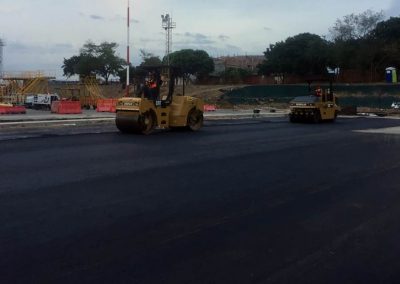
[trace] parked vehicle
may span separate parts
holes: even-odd
[[[396,109],[400,109],[400,102],[393,102],[391,106],[391,108]]]
[[[43,109],[50,110],[52,102],[60,100],[60,96],[57,94],[35,94],[37,95],[32,95],[26,96],[25,102],[25,106],[28,108],[37,109]]]

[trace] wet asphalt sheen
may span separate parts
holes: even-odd
[[[226,121],[210,122],[199,132],[157,132],[149,136],[121,135],[111,127],[96,132],[37,136],[32,138],[0,141],[0,283],[400,283],[400,135],[367,134],[352,131],[373,128],[400,126],[400,120],[358,118],[342,119],[333,124],[290,124],[285,121]]]

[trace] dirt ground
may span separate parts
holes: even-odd
[[[227,109],[254,109],[254,107],[261,109],[287,109],[289,104],[282,103],[261,101],[256,104],[246,104],[234,105],[223,98],[225,93],[233,89],[244,87],[244,85],[187,85],[185,88],[185,95],[191,96],[203,99],[206,104],[216,105],[218,108]],[[109,98],[116,98],[125,96],[125,91],[121,85],[109,85],[107,86],[100,86],[100,89],[103,96]],[[363,113],[377,113],[387,115],[400,115],[400,110],[388,109],[384,110],[373,108],[358,107],[354,112]],[[183,94],[183,86],[175,86],[175,94],[178,95]],[[132,93],[134,92],[133,88],[131,92]]]
[[[243,87],[237,85],[233,86],[227,85],[186,85],[185,88],[185,95],[199,98],[203,99],[206,104],[211,104],[216,105],[221,108],[234,108],[234,106],[228,102],[223,99],[224,93],[234,88]],[[120,97],[124,96],[125,92],[119,85],[119,87],[101,86],[102,92],[105,97],[110,98]],[[175,86],[175,94],[179,95],[183,94],[183,86]],[[131,93],[135,92],[132,89]]]

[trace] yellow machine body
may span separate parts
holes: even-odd
[[[319,96],[312,95],[310,96],[298,97],[291,101],[290,106],[290,112],[289,117],[291,122],[313,121],[317,123],[323,121],[335,121],[340,110],[338,103],[337,97],[333,94],[324,93]]]
[[[188,96],[174,95],[176,74],[179,70],[170,66],[146,66],[142,71],[143,76],[138,81],[142,83],[137,84],[136,97],[127,97],[119,99],[116,106],[116,126],[122,132],[149,134],[156,128],[162,129],[175,128],[186,128],[193,131],[199,130],[203,124],[203,112],[204,104],[201,99]]]
[[[188,96],[173,96],[171,104],[163,106],[161,101],[159,101],[160,105],[157,105],[157,102],[144,98],[131,98],[133,97],[122,98],[118,100],[116,108],[116,123],[118,128],[123,132],[130,132],[148,134],[156,127],[163,129],[171,128],[186,127],[192,130],[197,130],[201,128],[203,121],[203,107],[204,103],[200,99]]]

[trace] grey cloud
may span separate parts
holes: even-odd
[[[177,44],[176,46],[175,44],[174,50],[187,49],[185,48],[197,49],[201,49],[206,51],[210,56],[215,57],[226,56],[231,55],[244,54],[244,51],[239,47],[232,45],[226,45],[222,47],[219,47],[215,45],[205,45],[200,48],[194,45]]]
[[[185,31],[184,36],[190,38],[195,38],[197,40],[206,40],[208,37],[205,35],[198,33],[194,33],[186,32]]]
[[[12,42],[14,43],[8,43],[5,50],[6,54],[19,54],[29,52],[32,50],[37,49],[37,47],[31,46],[29,46],[25,44],[17,42]]]
[[[125,23],[127,19],[128,18],[120,15],[116,15],[108,20],[113,21],[125,21]],[[137,24],[141,22],[139,21],[131,18],[130,20],[130,24],[131,23]]]
[[[193,33],[187,32],[182,35],[181,36],[182,39],[176,42],[177,44],[190,45],[204,45],[211,44],[215,43],[215,41],[211,39],[211,37],[198,33]]]
[[[234,45],[226,44],[222,46],[218,45],[216,41],[211,37],[203,34],[187,32],[183,34],[173,34],[180,38],[178,41],[174,41],[174,50],[187,49],[185,48],[198,49],[202,49],[208,52],[212,56],[216,56],[214,57],[220,56],[238,54],[244,54],[243,50],[239,47]],[[222,34],[217,37],[220,41],[219,42],[228,40],[230,37]]]
[[[220,34],[218,38],[222,41],[225,41],[229,39],[230,39],[230,37],[222,34],[221,35]]]
[[[229,51],[229,54],[243,54],[243,52],[242,48],[239,47],[234,45],[229,45],[229,44],[225,46],[225,50]]]
[[[398,17],[400,16],[400,2],[397,1],[399,0],[393,0],[391,4],[389,9],[386,12],[387,16]]]
[[[272,28],[268,27],[264,27],[264,30],[267,31],[272,31]]]
[[[62,72],[60,68],[62,66],[63,58],[67,58],[78,53],[78,49],[69,43],[47,44],[48,43],[32,44],[18,41],[16,42],[8,42],[5,51],[5,65],[4,65],[6,72],[17,72],[27,70],[39,70],[47,72],[51,71],[52,74],[57,74],[58,77],[62,78]]]
[[[94,20],[105,20],[105,18],[101,16],[97,15],[90,15],[89,17]]]
[[[140,38],[140,42],[144,43],[144,44],[148,43],[157,42],[164,42],[163,40],[154,38]]]
[[[72,44],[65,43],[67,44],[57,44],[44,48],[46,49],[51,53],[55,54],[60,53],[71,53],[76,51],[74,50],[76,50]]]
[[[8,44],[7,49],[7,53],[12,54],[19,54],[23,53],[36,54],[59,54],[70,53],[75,51],[75,49],[73,45],[68,43],[63,43],[51,45],[32,45],[19,42],[12,42]]]
[[[100,21],[110,21],[114,22],[121,21],[126,21],[127,18],[120,15],[116,15],[113,17],[106,17],[99,15],[94,14],[88,15],[85,14],[81,12],[80,11],[79,16],[93,20]],[[130,19],[130,23],[135,24],[141,23],[138,20],[134,19]]]

